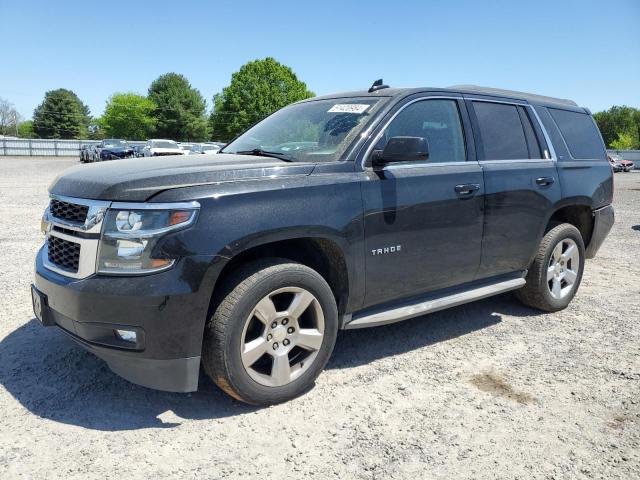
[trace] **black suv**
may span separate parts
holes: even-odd
[[[213,155],[158,157],[151,170],[143,158],[76,167],[61,174],[50,186],[51,201],[42,220],[47,239],[37,255],[33,307],[43,325],[55,325],[105,361],[114,372],[135,383],[162,390],[196,391],[200,367],[228,394],[252,404],[270,404],[290,399],[310,388],[330,357],[338,330],[384,325],[511,290],[524,304],[550,312],[566,308],[579,287],[586,259],[594,256],[613,224],[613,177],[600,134],[589,112],[571,101],[502,90],[473,87],[391,89],[377,82],[370,90],[315,98],[280,109]]]

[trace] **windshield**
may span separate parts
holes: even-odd
[[[126,146],[127,142],[123,140],[115,139],[105,139],[103,143],[105,147],[119,147]]]
[[[152,143],[152,148],[165,148],[176,149],[180,147],[176,143],[168,141],[155,141],[153,142]]]
[[[220,153],[244,153],[258,151],[280,154],[293,161],[319,161],[328,162],[340,160],[342,155],[366,122],[382,103],[378,98],[355,97],[305,102],[285,107],[251,128],[223,149]]]

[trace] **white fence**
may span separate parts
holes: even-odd
[[[80,149],[82,145],[91,145],[99,143],[99,141],[93,140],[65,140],[43,139],[0,138],[0,155],[11,156],[79,156]],[[146,142],[140,141],[130,141],[130,145],[142,145]]]

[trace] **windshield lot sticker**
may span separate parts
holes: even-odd
[[[351,113],[360,114],[366,111],[369,106],[368,104],[337,104],[333,106],[327,111],[330,113]]]

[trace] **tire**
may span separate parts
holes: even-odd
[[[238,400],[255,405],[268,405],[280,403],[297,397],[312,388],[315,380],[324,368],[334,348],[338,327],[338,316],[335,298],[329,286],[322,276],[307,266],[284,259],[266,259],[243,266],[227,280],[214,300],[215,310],[205,329],[202,362],[205,372],[222,390]]]
[[[554,312],[566,308],[575,295],[579,287],[584,269],[585,249],[582,237],[578,229],[571,224],[563,223],[555,226],[545,234],[541,242],[537,253],[528,271],[526,278],[526,285],[521,289],[515,292],[516,297],[525,305],[549,312]]]

